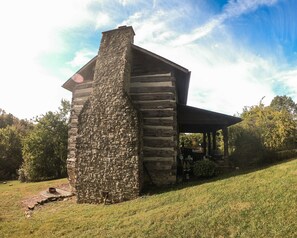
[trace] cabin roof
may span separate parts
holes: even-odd
[[[157,59],[158,59],[163,62],[187,74],[187,73],[191,72],[189,70],[169,60],[148,50],[147,50],[136,45],[132,44],[132,49],[135,49],[148,55]]]
[[[241,122],[242,120],[241,118],[211,111],[199,108],[178,104],[177,107],[177,118],[179,126],[179,133],[200,133],[205,132],[216,131],[235,124]]]
[[[173,73],[176,79],[177,101],[182,104],[186,105],[187,101],[188,92],[190,76],[191,72],[187,69],[165,58],[147,50],[133,44],[132,45],[132,53],[133,57],[132,68],[132,76],[150,74],[154,73],[155,74],[166,73],[170,72]],[[94,69],[96,62],[97,56],[95,56],[85,65],[80,69],[64,83],[62,87],[72,92],[77,84],[73,79],[78,74],[82,76],[84,80],[88,80],[92,81],[94,76]]]
[[[97,55],[94,57],[86,64],[81,68],[72,76],[62,85],[62,87],[72,92],[74,92],[73,91],[75,87],[78,83],[77,83],[73,80],[75,75],[78,74],[82,76],[85,80],[89,80],[91,81],[93,80],[94,72],[94,68],[96,63]]]

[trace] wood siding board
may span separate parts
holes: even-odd
[[[168,126],[172,126],[174,125],[174,121],[173,119],[161,118],[143,118],[143,121],[144,125],[155,125]]]
[[[145,162],[171,162],[172,164],[173,160],[173,157],[144,157],[143,160]]]
[[[155,94],[130,94],[130,97],[135,101],[143,101],[160,100],[174,100],[175,98],[174,94],[170,93],[162,94],[163,93],[159,93]]]
[[[173,77],[164,76],[154,77],[147,77],[143,76],[145,77],[132,77],[131,79],[131,83],[135,83],[138,82],[142,83],[149,82],[174,82],[175,80],[175,78]]]
[[[176,107],[176,103],[172,101],[156,101],[158,102],[152,101],[147,102],[143,101],[134,103],[136,106],[142,109],[161,109],[170,108],[174,108]]]
[[[75,89],[75,90],[88,89],[90,88],[91,90],[93,87],[93,82],[88,82],[90,83],[86,83],[78,84]]]
[[[78,91],[80,92],[74,92],[74,94],[73,94],[75,98],[83,97],[90,96],[92,91],[82,92]]]
[[[164,117],[175,116],[176,114],[176,112],[171,110],[144,110],[142,111],[141,109],[142,114],[144,118],[157,117]]]
[[[131,87],[130,89],[130,93],[143,93],[160,92],[173,92],[175,91],[175,87],[168,86],[165,86],[161,87]]]
[[[166,150],[150,149],[143,149],[143,153],[144,157],[167,157],[174,156],[174,151],[172,150]]]
[[[165,139],[166,140],[162,139],[153,139],[149,138],[149,139],[144,138],[143,141],[144,146],[154,147],[161,148],[167,148],[165,147],[173,148],[171,147],[175,146],[175,142],[171,140],[173,139],[171,137],[169,140]]]
[[[176,131],[172,129],[162,129],[156,128],[158,129],[148,128],[150,129],[144,128],[143,131],[143,135],[146,136],[164,137],[173,136],[176,134]]]

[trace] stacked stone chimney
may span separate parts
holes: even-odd
[[[77,201],[80,203],[99,203],[105,201],[109,201],[114,203],[132,199],[137,197],[141,191],[142,181],[142,169],[140,133],[141,129],[138,114],[131,101],[126,91],[130,82],[131,68],[131,44],[133,43],[134,33],[132,27],[121,27],[117,29],[109,31],[103,33],[94,73],[93,91],[91,95],[84,105],[78,119],[78,133],[76,143],[76,185]]]

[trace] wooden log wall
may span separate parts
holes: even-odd
[[[133,103],[142,114],[143,122],[143,161],[145,168],[144,170],[146,174],[145,178],[145,182],[151,182],[156,185],[165,185],[177,182],[176,181],[176,167],[177,145],[177,136],[176,103],[175,80],[170,73],[167,74],[145,75],[135,76],[131,77],[130,88],[130,93]]]
[[[143,161],[145,168],[145,182],[149,183],[151,182],[156,185],[164,185],[176,182],[176,167],[177,145],[177,136],[176,103],[175,80],[170,74],[158,74],[156,75],[149,75],[135,76],[131,77],[130,88],[130,95],[134,105],[141,112],[143,120]],[[69,127],[68,140],[68,151],[67,166],[70,184],[75,188],[76,177],[75,173],[76,165],[76,144],[78,117],[84,104],[91,94],[93,90],[93,81],[88,80],[80,84],[78,84],[73,92],[72,104],[72,108]]]
[[[73,190],[75,190],[76,174],[75,170],[76,168],[76,142],[78,123],[78,117],[84,104],[87,100],[91,94],[93,90],[93,81],[88,80],[78,85],[77,85],[73,92],[72,99],[71,109],[71,113],[69,125],[68,138],[68,146],[67,167],[69,179],[70,184]]]

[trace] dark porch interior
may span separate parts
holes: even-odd
[[[179,133],[203,133],[203,144],[202,142],[204,156],[213,156],[216,152],[216,136],[218,131],[222,129],[223,135],[224,147],[224,151],[223,155],[225,159],[229,156],[228,149],[228,127],[237,123],[241,121],[240,118],[223,114],[202,109],[184,105],[178,104],[177,107],[177,115],[178,127]]]

